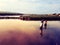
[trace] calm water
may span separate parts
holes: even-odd
[[[15,20],[11,19],[4,19],[2,20],[1,18],[0,23],[0,45],[60,45],[60,21],[48,21],[47,25],[47,29],[44,29],[44,26],[42,31],[42,33],[40,29],[41,22],[39,21],[26,21],[14,19]]]

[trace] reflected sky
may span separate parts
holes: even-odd
[[[59,21],[48,21],[47,25],[48,23],[46,31],[43,26],[43,33],[42,31],[43,35],[41,38],[40,31],[40,26],[41,22],[39,21],[25,21],[17,19],[4,19],[2,20],[1,18],[0,23],[0,45],[60,45],[60,25]]]

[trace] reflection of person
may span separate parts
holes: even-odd
[[[47,21],[46,19],[44,26],[45,30],[47,27]]]
[[[43,33],[43,23],[41,21],[40,28],[40,32],[41,30],[40,34],[42,37]]]

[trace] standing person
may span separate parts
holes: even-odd
[[[45,20],[41,20],[41,25],[43,28],[44,21]]]
[[[45,20],[44,27],[46,30],[47,28],[47,20]]]
[[[41,30],[43,30],[43,24],[41,24],[40,29]]]

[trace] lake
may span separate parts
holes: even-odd
[[[60,45],[60,21],[47,21],[47,29],[43,29],[45,28],[43,27],[42,33],[40,29],[41,21],[25,21],[17,19],[0,19],[0,45]]]

